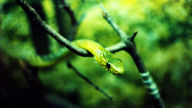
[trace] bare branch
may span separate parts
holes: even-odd
[[[69,15],[72,22],[73,27],[74,26],[77,26],[78,25],[78,21],[77,21],[73,11],[70,6],[66,3],[66,0],[60,0],[61,3],[63,8],[64,8],[64,9]]]
[[[41,18],[33,8],[24,0],[16,0],[17,2],[23,9],[31,19],[33,19],[36,24],[37,24],[51,36],[60,43],[64,46],[66,47],[73,52],[79,55],[84,56],[91,56],[91,54],[87,51],[83,49],[77,47],[71,44],[72,43],[54,30],[47,24],[46,23],[46,22],[41,19]]]
[[[86,81],[86,82],[92,86],[97,90],[103,94],[111,101],[113,101],[112,97],[108,95],[105,91],[100,88],[89,79],[80,73],[68,60],[67,63],[67,64],[69,68],[73,69],[76,74],[81,78]]]
[[[107,50],[113,53],[117,52],[124,49],[125,47],[126,49],[126,44],[124,42],[120,42],[112,46],[106,48]]]
[[[81,16],[79,22],[75,16],[74,12],[73,11],[69,5],[66,1],[67,0],[59,0],[61,4],[61,7],[69,14],[71,21],[72,26],[71,31],[71,40],[73,40],[77,32],[78,28],[78,27],[81,23],[85,17],[85,14],[84,14]]]
[[[114,30],[121,38],[121,39],[125,41],[125,39],[126,41],[128,37],[127,36],[125,32],[123,32],[113,20],[111,16],[110,17],[107,11],[101,3],[100,6],[102,10],[104,19],[109,23]]]
[[[136,32],[131,36],[133,37],[128,37],[125,32],[122,31],[118,26],[112,19],[109,15],[106,10],[103,6],[104,5],[100,5],[101,8],[103,12],[103,16],[105,20],[109,23],[114,30],[121,38],[121,42],[119,44],[112,46],[114,47],[109,47],[108,49],[116,51],[116,47],[122,48],[119,46],[124,43],[124,45],[122,49],[126,51],[130,54],[136,65],[138,70],[139,70],[141,76],[143,80],[143,83],[149,91],[149,94],[151,94],[154,100],[154,102],[157,108],[164,108],[164,105],[161,99],[159,91],[157,86],[156,85],[156,84],[152,78],[152,77],[146,69],[146,68],[143,61],[137,51],[136,46],[134,40],[134,39],[137,34],[137,32]],[[147,76],[144,75],[147,74]]]

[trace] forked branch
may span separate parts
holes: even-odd
[[[27,14],[29,17],[29,18],[33,19],[34,23],[38,24],[43,30],[56,40],[71,51],[81,56],[88,57],[92,56],[89,52],[81,48],[79,48],[71,44],[72,43],[63,36],[50,27],[39,15],[35,10],[35,9],[30,6],[27,2],[28,1],[22,0],[16,0],[17,2]],[[114,51],[119,51],[120,47],[121,48],[123,47],[119,44],[117,44],[116,47],[107,48],[110,50],[108,51],[116,52]]]
[[[149,91],[149,94],[151,94],[154,100],[154,102],[157,108],[164,108],[164,105],[161,99],[159,91],[157,86],[149,72],[147,71],[143,61],[140,56],[138,52],[137,51],[136,46],[134,40],[137,34],[137,32],[136,32],[130,37],[124,32],[118,26],[109,15],[107,11],[102,4],[100,6],[102,10],[104,19],[109,23],[116,33],[120,36],[121,40],[121,42],[119,44],[124,47],[122,49],[129,53],[134,61],[139,71],[143,81],[143,83]],[[114,47],[111,48],[115,48],[115,45]]]

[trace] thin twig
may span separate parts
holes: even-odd
[[[73,10],[72,10],[70,6],[66,1],[67,0],[59,0],[61,4],[61,6],[69,15],[72,22],[72,26],[74,26],[74,27],[79,25],[83,20],[85,17],[85,13],[81,15],[80,19],[78,21],[77,18],[76,19],[75,14]],[[82,0],[82,2],[83,2],[83,1]]]
[[[84,80],[89,84],[95,88],[97,90],[103,94],[111,101],[113,101],[113,98],[106,93],[105,91],[100,88],[89,79],[80,73],[68,60],[67,63],[67,64],[69,68],[73,69],[73,70],[78,76]]]
[[[64,9],[69,15],[72,22],[72,25],[76,26],[77,24],[78,26],[78,21],[77,21],[73,11],[70,6],[66,3],[66,0],[60,0],[61,3],[63,8],[64,8]]]
[[[124,42],[120,42],[116,44],[106,48],[106,50],[107,50],[113,53],[117,52],[124,49],[125,47],[126,49],[126,44]]]
[[[146,68],[143,61],[137,51],[136,46],[134,40],[137,34],[137,32],[136,32],[130,37],[128,37],[128,35],[120,29],[116,23],[112,20],[111,15],[110,17],[103,5],[101,4],[100,6],[103,12],[103,16],[105,20],[109,23],[116,33],[120,36],[121,40],[119,47],[123,42],[124,44],[125,45],[122,49],[126,51],[130,54],[136,65],[138,70],[139,70],[141,76],[143,80],[143,83],[149,91],[149,94],[151,94],[154,100],[155,106],[158,108],[164,108],[164,105],[161,99],[159,91],[157,86],[156,85],[156,84],[152,78],[152,77],[146,69]],[[114,47],[112,47],[114,50],[115,45]]]
[[[70,38],[71,36],[70,40],[73,40],[77,32],[79,24],[80,24],[76,18],[74,13],[70,6],[69,6],[67,2],[66,4],[66,0],[59,0],[62,8],[67,12],[71,20],[72,28],[71,29],[71,33]]]
[[[127,37],[126,33],[124,33],[112,19],[111,15],[110,17],[107,11],[101,3],[100,6],[102,10],[104,19],[107,20],[107,21],[118,35],[120,36],[122,40],[126,40],[127,38],[125,37]]]

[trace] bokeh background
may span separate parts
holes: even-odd
[[[137,30],[138,34],[135,40],[138,51],[144,62],[158,86],[163,100],[167,108],[192,108],[192,36],[192,0],[65,0],[73,11],[76,19],[81,24],[74,26],[78,28],[76,33],[73,39],[88,39],[96,41],[105,47],[112,45],[120,41],[119,37],[113,30],[110,25],[106,22],[102,16],[102,12],[98,3],[102,3],[119,27],[130,36]],[[125,73],[120,76],[113,75],[98,65],[92,57],[83,57],[73,54],[59,63],[53,66],[44,69],[32,67],[23,68],[24,62],[19,58],[10,56],[5,50],[0,50],[0,108],[19,107],[32,108],[37,107],[60,108],[127,108],[155,108],[150,96],[142,83],[139,73],[130,55],[123,51],[116,52],[115,56],[122,60],[125,68]],[[2,37],[8,37],[8,44],[12,44],[16,43],[22,46],[28,46],[27,49],[13,49],[17,51],[23,50],[35,52],[40,55],[56,52],[63,47],[49,36],[36,25],[16,3],[14,0],[0,0],[0,32]],[[74,27],[71,20],[68,13],[64,10],[62,5],[56,0],[27,0],[37,11],[44,20],[55,30],[70,39]],[[67,58],[76,68],[80,72],[113,97],[114,102],[109,101],[105,96],[83,80],[70,69],[66,65]]]

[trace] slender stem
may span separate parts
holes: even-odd
[[[136,49],[136,46],[134,40],[137,34],[137,32],[136,32],[131,36],[133,37],[128,37],[125,32],[122,31],[118,26],[112,19],[109,15],[106,10],[103,6],[104,5],[100,5],[101,8],[103,12],[103,16],[105,20],[109,23],[116,33],[120,36],[121,40],[120,44],[121,43],[124,43],[124,45],[122,49],[123,49],[130,54],[136,65],[138,70],[139,71],[141,76],[143,80],[143,83],[149,91],[149,94],[151,94],[154,100],[155,106],[158,108],[164,108],[164,105],[162,100],[161,99],[159,91],[157,86],[152,77],[149,73],[146,69],[146,68],[143,61],[140,56]],[[116,46],[113,47],[108,48],[108,49],[113,48],[114,50]],[[147,75],[144,74],[148,73]],[[117,46],[121,46],[119,45],[118,45]]]
[[[122,40],[126,40],[127,38],[127,37],[126,33],[122,31],[114,21],[113,22],[111,15],[110,17],[107,11],[101,3],[100,6],[102,10],[104,19],[109,23],[116,33],[120,36]]]
[[[103,94],[111,101],[113,101],[112,97],[110,96],[103,90],[95,84],[89,79],[80,73],[69,61],[67,63],[69,68],[73,69],[76,74],[81,78],[86,81],[86,82],[92,86],[97,90]]]
[[[66,3],[66,0],[60,0],[61,3],[63,8],[64,8],[64,9],[69,15],[72,22],[72,25],[78,25],[78,21],[77,21],[73,11],[70,6]]]
[[[67,12],[71,20],[72,27],[71,30],[71,36],[70,34],[71,39],[69,40],[73,40],[77,32],[79,24],[80,24],[76,18],[74,13],[70,6],[69,6],[67,2],[66,4],[66,0],[60,0],[60,4],[61,4],[63,9]]]
[[[117,52],[124,49],[125,47],[126,49],[126,44],[124,42],[120,42],[116,44],[106,48],[107,50],[113,53]]]

